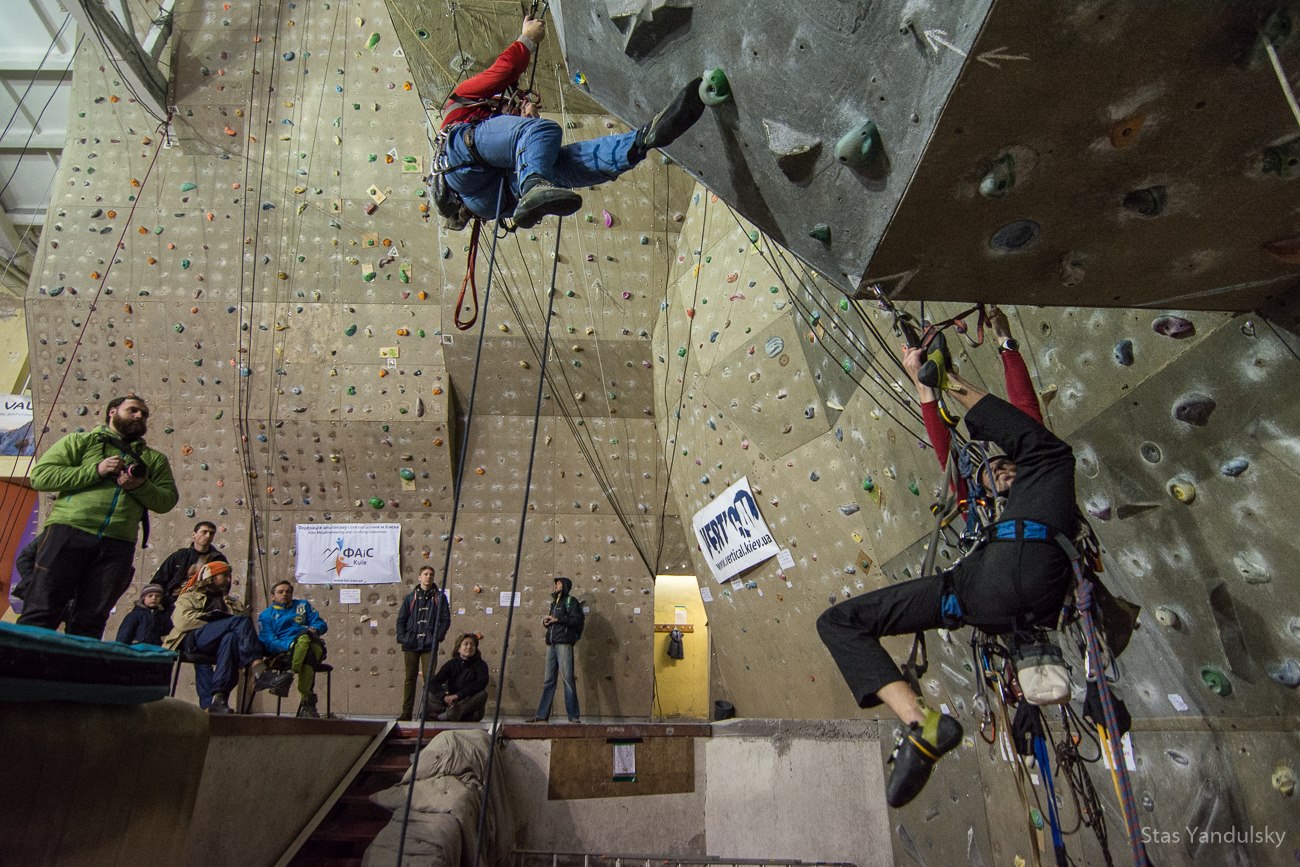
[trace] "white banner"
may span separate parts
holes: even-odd
[[[0,455],[34,455],[34,440],[32,435],[33,417],[31,396],[22,395],[2,395],[0,399]]]
[[[697,540],[715,578],[719,583],[777,554],[779,549],[759,511],[746,479],[742,478],[694,515],[693,525]]]
[[[303,584],[380,584],[400,582],[400,544],[401,524],[394,523],[319,524],[296,524],[296,557],[295,580]]]

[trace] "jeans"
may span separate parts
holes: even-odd
[[[24,576],[23,612],[17,621],[21,624],[56,629],[64,621],[66,633],[101,639],[112,607],[129,587],[134,574],[135,542],[103,537],[63,524],[48,524],[40,536],[30,577]]]
[[[574,666],[574,644],[553,644],[548,646],[546,673],[541,697],[536,715],[537,719],[549,719],[556,689],[557,675],[563,677],[565,705],[569,721],[577,722],[580,716],[579,705],[576,689]]]
[[[195,681],[200,707],[207,709],[215,693],[228,695],[236,684],[240,670],[262,656],[264,652],[251,619],[246,616],[230,616],[206,624],[202,627],[187,634],[183,646],[189,652],[215,657],[217,661],[215,667],[203,664],[195,664]]]
[[[633,158],[630,152],[637,135],[636,130],[561,146],[563,131],[557,122],[547,119],[501,115],[484,120],[473,127],[475,148],[488,165],[478,164],[465,145],[463,135],[471,126],[461,125],[451,130],[446,147],[446,155],[450,165],[460,167],[446,174],[447,183],[461,195],[467,208],[482,219],[496,219],[499,196],[501,205],[500,217],[512,214],[521,192],[521,182],[532,175],[539,175],[559,187],[572,188],[593,186],[612,180],[636,165],[643,157]]]

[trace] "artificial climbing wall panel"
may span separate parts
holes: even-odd
[[[765,4],[758,27],[748,5],[567,0],[557,5],[569,71],[602,106],[638,124],[687,80],[714,66],[726,72],[733,98],[714,108],[670,151],[692,174],[765,232],[848,293],[875,287],[906,299],[987,300],[1023,304],[1244,310],[1297,287],[1297,229],[1290,207],[1299,139],[1281,80],[1300,58],[1291,23],[1300,11],[1295,2],[1216,3],[1136,8],[1105,2],[1042,11],[1018,0],[950,4],[825,2],[813,13],[790,1]],[[870,123],[869,147],[847,138]],[[1277,72],[1264,49],[1267,43],[1277,51]]]
[[[497,684],[507,624],[514,617],[504,696],[506,712],[532,713],[540,685],[545,652],[540,625],[555,574],[569,575],[590,613],[578,664],[584,714],[646,716],[652,696],[650,650],[653,574],[689,565],[680,521],[664,511],[665,461],[655,427],[649,328],[660,305],[692,184],[657,155],[614,187],[587,192],[587,208],[565,226],[532,488],[525,508],[544,318],[558,229],[553,221],[502,242],[494,274],[496,293],[480,319],[488,337],[474,391],[478,333],[451,328],[469,234],[447,234],[429,220],[423,181],[430,155],[424,106],[384,3],[290,5],[180,4],[173,50],[175,118],[167,132],[140,111],[89,46],[79,59],[73,131],[55,190],[46,243],[27,309],[39,411],[55,411],[45,442],[96,422],[110,396],[136,390],[152,404],[150,442],[169,455],[182,493],[178,509],[154,521],[153,546],[137,558],[137,580],[119,608],[123,614],[164,555],[186,543],[195,519],[218,522],[217,543],[235,564],[237,591],[262,608],[272,581],[293,576],[297,523],[400,521],[405,582],[426,562],[441,575],[449,547],[453,631],[479,631]],[[400,704],[401,663],[395,638],[397,606],[410,584],[363,587],[360,603],[344,603],[338,585],[299,586],[329,621],[335,713],[392,713]],[[560,100],[553,104],[571,136],[590,137],[626,129],[579,98]],[[474,34],[475,45],[506,45],[517,31],[497,27]],[[460,511],[453,510],[457,471],[465,470]],[[478,274],[485,291],[489,267],[485,243]],[[448,29],[437,44],[450,55],[455,35]],[[508,605],[517,574],[519,606]]]

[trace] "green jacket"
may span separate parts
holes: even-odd
[[[67,434],[41,456],[32,470],[30,481],[33,490],[58,493],[46,523],[71,526],[97,536],[137,542],[138,529],[146,509],[160,514],[168,512],[178,503],[179,495],[167,458],[160,452],[149,447],[141,440],[133,444],[136,457],[148,466],[148,477],[143,485],[130,493],[119,488],[113,478],[101,478],[96,471],[98,463],[108,457],[124,455],[122,451],[103,441],[101,434],[116,435],[108,428],[101,425],[88,432]]]

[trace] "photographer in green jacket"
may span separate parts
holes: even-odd
[[[131,584],[136,540],[141,522],[145,526],[144,542],[148,542],[148,512],[167,513],[177,504],[179,494],[166,456],[144,444],[149,409],[143,400],[134,396],[113,398],[106,406],[105,424],[87,432],[67,434],[39,458],[31,472],[31,487],[40,492],[58,492],[45,523],[19,624],[55,629],[66,620],[65,632],[101,639],[111,608]]]

